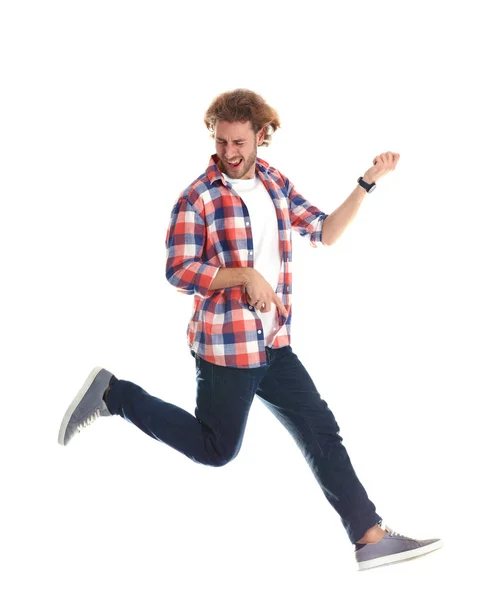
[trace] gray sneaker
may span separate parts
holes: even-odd
[[[408,560],[428,553],[443,547],[443,542],[439,539],[417,540],[407,537],[396,532],[386,525],[382,525],[386,532],[385,536],[379,542],[372,544],[355,544],[355,557],[359,571],[393,563]]]
[[[80,432],[83,428],[92,423],[100,416],[110,416],[110,413],[103,399],[103,395],[111,380],[115,381],[113,374],[106,370],[100,367],[96,367],[89,375],[75,398],[66,411],[59,430],[58,441],[61,445],[67,445],[74,435]]]

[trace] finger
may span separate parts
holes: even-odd
[[[288,313],[289,314],[283,303],[279,298],[278,296],[274,296],[274,300],[281,313],[283,316],[288,317]]]
[[[393,160],[392,153],[390,152],[386,152],[381,155],[382,159],[383,167],[385,172],[392,170],[393,166]]]

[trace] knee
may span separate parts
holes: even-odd
[[[237,456],[238,452],[224,452],[226,453],[216,454],[210,458],[209,466],[218,467],[222,467],[228,464]]]
[[[215,457],[215,458],[211,460],[208,464],[209,466],[216,467],[221,467],[225,466],[230,463],[232,459],[231,459],[227,457]]]
[[[216,445],[210,449],[207,465],[215,467],[222,467],[228,464],[235,459],[239,452],[239,447],[233,445],[231,446],[218,446]]]

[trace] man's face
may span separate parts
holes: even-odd
[[[237,122],[217,121],[215,129],[215,138],[216,152],[220,160],[218,166],[220,170],[233,179],[252,179],[255,175],[255,165],[257,153],[257,146],[263,142],[264,134],[263,128],[258,134],[254,133],[251,122]],[[232,164],[240,161],[238,165]]]

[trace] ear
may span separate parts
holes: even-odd
[[[265,127],[264,127],[258,132],[257,136],[258,134],[257,146],[261,146],[264,141],[265,137]]]

